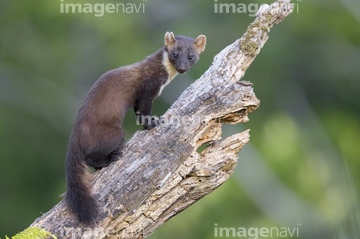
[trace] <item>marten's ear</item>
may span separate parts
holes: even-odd
[[[165,43],[166,46],[170,46],[175,44],[176,40],[174,35],[173,32],[166,32],[164,37]]]
[[[199,55],[205,50],[206,42],[206,36],[204,35],[200,35],[195,39],[194,43],[196,50]]]

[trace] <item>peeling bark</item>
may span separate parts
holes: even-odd
[[[257,18],[250,25],[244,35],[219,53],[208,70],[195,82],[185,90],[179,98],[161,118],[162,124],[149,131],[137,131],[125,145],[123,156],[120,160],[94,174],[93,187],[94,196],[101,207],[101,214],[97,225],[92,228],[86,228],[78,223],[62,201],[49,211],[37,219],[31,226],[42,228],[61,238],[145,238],[170,218],[174,216],[217,188],[229,178],[237,164],[238,154],[241,149],[249,140],[249,130],[235,134],[225,139],[221,139],[221,127],[223,123],[237,124],[247,122],[249,113],[257,108],[260,103],[253,91],[251,83],[239,80],[244,76],[245,72],[267,40],[270,28],[281,21],[292,12],[293,6],[288,0],[280,0],[270,5],[266,5],[259,9]],[[202,152],[198,153],[198,148],[204,145],[208,145]]]

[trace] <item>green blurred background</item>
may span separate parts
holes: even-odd
[[[356,0],[293,1],[296,5],[295,12],[271,30],[269,40],[246,74],[244,79],[253,82],[256,95],[261,101],[261,107],[250,115],[250,122],[245,125],[223,126],[224,136],[251,128],[251,141],[241,152],[235,174],[223,186],[162,226],[149,238],[215,238],[219,227],[269,228],[273,227],[299,230],[299,237],[287,235],[280,238],[360,238],[359,177],[360,127],[360,2]],[[0,237],[9,236],[26,228],[36,218],[56,205],[65,189],[64,162],[68,138],[76,112],[90,87],[101,74],[113,68],[139,61],[162,46],[164,33],[168,31],[194,37],[205,33],[208,41],[207,47],[199,62],[187,74],[179,76],[164,91],[155,103],[154,114],[161,115],[174,102],[184,89],[207,69],[218,52],[241,36],[254,18],[252,8],[246,13],[214,13],[215,1],[201,0],[168,1],[162,0],[107,0],[102,3],[125,3],[143,4],[141,13],[106,13],[99,18],[93,13],[84,14],[60,13],[61,0],[39,0],[35,1],[1,0],[0,7]],[[135,126],[133,116],[129,116],[125,124],[128,137],[140,127]],[[217,3],[263,3],[259,1],[217,0]],[[66,0],[65,3],[92,2],[96,1]]]

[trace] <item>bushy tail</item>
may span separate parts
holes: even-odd
[[[65,201],[68,207],[77,217],[79,221],[85,224],[91,224],[95,222],[98,212],[97,205],[95,199],[91,195],[90,175],[84,162],[84,155],[79,152],[75,152],[69,148],[69,149],[66,161],[66,170],[67,190],[65,196]]]

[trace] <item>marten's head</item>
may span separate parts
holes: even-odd
[[[168,58],[170,62],[175,68],[178,73],[183,73],[187,71],[190,67],[196,63],[199,58],[200,54],[205,50],[206,42],[206,35],[201,35],[194,39],[189,37],[181,36],[174,36],[173,32],[166,32],[164,37],[165,43],[164,49],[168,54]]]

